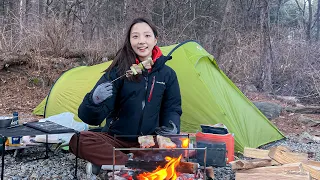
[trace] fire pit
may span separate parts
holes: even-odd
[[[108,174],[109,179],[120,180],[146,180],[179,179],[188,180],[194,179],[199,180],[206,179],[205,169],[206,165],[206,160],[207,148],[189,148],[189,138],[179,137],[180,142],[176,148],[113,148],[113,168],[112,172]],[[115,171],[116,157],[116,151],[129,152],[133,154],[133,158],[129,159],[125,166],[126,168],[119,171]],[[203,152],[204,162],[203,166],[201,166],[196,162],[190,161],[189,157],[189,153],[192,154],[191,152]],[[176,138],[178,136],[173,136]]]

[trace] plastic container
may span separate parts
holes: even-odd
[[[196,141],[199,142],[223,142],[226,144],[226,148],[227,154],[226,153],[227,161],[228,163],[234,160],[234,139],[233,135],[229,133],[224,135],[219,134],[215,134],[207,133],[197,132],[196,135]]]
[[[18,136],[14,137],[8,137],[8,146],[21,146],[22,144],[22,136]]]

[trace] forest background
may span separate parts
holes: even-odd
[[[37,69],[37,73],[26,73],[29,83],[47,89],[53,84],[57,77],[47,75],[50,68],[44,65],[49,61],[55,61],[55,69],[65,70],[59,64],[62,60],[64,64],[71,64],[76,61],[78,65],[91,65],[112,59],[122,43],[127,26],[133,18],[142,16],[151,19],[156,25],[159,31],[159,47],[174,44],[188,40],[194,40],[200,43],[208,52],[214,56],[218,64],[228,77],[240,87],[250,86],[255,88],[259,91],[277,95],[297,97],[302,103],[319,104],[320,100],[320,41],[320,0],[169,0],[56,0],[0,0],[0,70],[10,70],[11,67],[23,64],[27,64],[29,68]],[[0,85],[5,84],[7,80],[0,77]]]

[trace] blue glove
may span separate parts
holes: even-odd
[[[110,98],[112,95],[112,91],[113,87],[112,83],[108,82],[104,83],[103,83],[97,86],[93,93],[92,98],[92,99],[95,104],[99,104],[108,98]]]
[[[161,136],[176,134],[178,133],[178,130],[175,124],[170,120],[169,123],[169,127],[164,126],[158,127],[155,129],[155,133],[158,135],[163,135]]]

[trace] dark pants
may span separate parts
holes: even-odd
[[[96,165],[113,165],[113,147],[120,148],[124,148],[139,147],[139,142],[132,142],[124,141],[118,138],[114,138],[114,137],[107,134],[108,133],[96,132],[85,131],[80,133],[79,140],[79,144],[78,157],[86,160]],[[120,151],[116,151],[116,165],[124,165],[127,160],[128,160],[128,156],[124,153]],[[71,139],[69,144],[70,152],[76,155],[77,145],[77,136],[75,133]],[[125,152],[128,153],[130,152]]]

